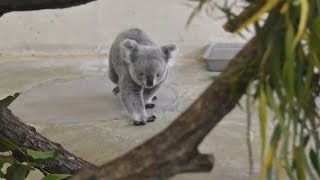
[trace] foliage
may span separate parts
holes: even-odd
[[[61,180],[71,176],[66,174],[51,174],[45,171],[42,167],[41,162],[49,161],[56,158],[60,154],[57,152],[42,152],[30,150],[25,150],[18,147],[14,144],[5,138],[0,136],[0,178],[4,178],[10,180],[23,180],[28,176],[29,172],[37,169],[41,171],[44,175],[43,180]],[[4,164],[8,165],[6,171],[7,172],[3,172],[4,168]],[[19,157],[18,159],[15,157]]]
[[[217,7],[225,12],[228,20],[224,27],[228,31],[238,33],[252,25],[257,35],[258,41],[259,54],[256,58],[261,61],[259,76],[254,85],[254,92],[248,95],[255,98],[258,105],[260,124],[261,144],[262,148],[261,155],[261,168],[260,179],[320,179],[320,170],[319,99],[320,86],[319,81],[320,76],[319,72],[320,68],[320,0],[247,0],[240,14],[236,15],[232,11],[231,7]],[[204,7],[208,1],[198,0],[193,0],[199,2],[199,7]],[[272,113],[267,113],[270,109]],[[272,130],[270,136],[268,133]]]
[[[26,178],[30,172],[37,169],[41,171],[44,175],[43,180],[60,180],[65,179],[71,175],[65,174],[51,174],[46,171],[42,168],[41,162],[48,161],[55,159],[59,154],[59,153],[55,151],[43,152],[26,149],[22,149],[18,147],[7,139],[0,136],[0,178],[4,178],[10,180],[22,180]],[[0,101],[0,106],[7,107],[21,94],[16,92],[13,96],[9,96],[1,100]],[[9,165],[5,167],[7,167],[6,172],[3,172],[4,164]],[[17,155],[20,158],[17,161]]]
[[[28,175],[30,171],[37,169],[41,171],[44,175],[43,179],[48,180],[59,180],[64,179],[70,176],[65,174],[51,174],[45,171],[40,163],[44,161],[48,161],[54,159],[58,156],[58,152],[42,152],[30,150],[23,150],[10,141],[3,137],[0,137],[0,174],[0,178],[4,178],[10,180],[21,180],[25,179]],[[0,101],[0,106],[7,107],[21,94],[16,92],[13,96],[9,96],[1,100]],[[8,165],[5,174],[1,169],[5,168],[4,167],[4,163]],[[15,157],[20,156],[20,158],[18,161]],[[19,160],[23,158],[23,161]]]
[[[5,98],[1,100],[0,101],[0,106],[7,107],[20,95],[20,93],[16,93],[12,96],[8,96]]]

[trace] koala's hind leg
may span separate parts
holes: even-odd
[[[118,76],[114,70],[113,66],[111,65],[113,64],[109,64],[109,69],[108,73],[109,77],[113,83],[118,84]],[[116,96],[120,91],[120,90],[118,86],[116,86],[113,90],[113,92]]]
[[[118,76],[115,71],[112,65],[113,64],[109,64],[109,69],[108,73],[109,77],[113,83],[118,84],[118,80],[119,80]]]
[[[144,100],[145,104],[145,108],[147,109],[154,108],[155,106],[155,104],[151,102],[157,100],[157,97],[155,95],[156,93],[159,89],[161,85],[160,84],[150,89],[146,89],[146,87],[143,92]]]
[[[124,107],[134,120],[134,125],[138,126],[139,125],[145,125],[147,121],[148,122],[152,122],[157,118],[154,116],[148,117],[145,109],[143,97],[142,92],[142,88],[137,86],[132,83],[125,82],[121,82],[120,81],[119,86],[121,93],[121,99]]]

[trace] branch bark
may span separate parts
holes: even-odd
[[[52,142],[38,133],[34,127],[29,126],[25,124],[17,117],[12,114],[11,111],[6,108],[0,106],[0,136],[4,137],[9,140],[15,143],[19,147],[23,149],[29,149],[39,151],[58,151],[60,154],[55,160],[43,162],[44,168],[47,172],[53,173],[66,174],[73,174],[83,169],[88,169],[96,166],[78,157],[64,149],[60,144]]]
[[[56,9],[67,8],[71,7],[85,4],[97,0],[0,0],[0,17],[4,14],[9,12],[16,11],[28,11],[32,10],[51,9]]]
[[[206,135],[222,120],[222,118],[232,110],[238,102],[240,98],[245,92],[249,83],[254,79],[257,72],[259,61],[257,60],[257,38],[253,38],[233,59],[224,72],[218,79],[214,81],[200,97],[164,131],[154,137],[126,154],[96,169],[86,170],[81,172],[72,178],[73,180],[96,179],[128,179],[132,180],[147,179],[165,179],[179,173],[190,172],[206,172],[212,170],[214,163],[214,159],[213,155],[203,154],[199,153],[198,146]]]

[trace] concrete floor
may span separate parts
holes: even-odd
[[[119,99],[113,95],[111,90],[114,86],[107,77],[107,62],[106,57],[83,56],[79,57],[72,56],[66,57],[2,57],[0,59],[0,98],[15,92],[24,92],[10,107],[11,111],[25,122],[36,127],[39,132],[53,141],[60,143],[67,149],[77,155],[95,164],[99,165],[109,161],[128,151],[164,129],[199,96],[204,89],[210,84],[217,73],[208,72],[202,62],[191,59],[178,59],[172,68],[167,82],[158,95],[159,101],[155,109],[150,112],[157,116],[157,121],[142,127],[135,127],[121,106]],[[248,178],[248,160],[246,144],[246,114],[237,107],[208,135],[200,146],[200,151],[206,153],[214,153],[216,160],[214,170],[210,173],[186,174],[175,176],[172,180],[209,180],[213,179],[240,180]],[[254,150],[254,177],[258,176],[259,158],[259,134],[256,113],[254,113],[252,133],[252,142]],[[40,179],[39,173],[32,173],[28,179]]]

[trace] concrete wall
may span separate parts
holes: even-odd
[[[214,17],[209,17],[204,13],[195,18],[189,29],[185,29],[186,22],[193,8],[186,5],[187,0],[100,0],[86,5],[60,10],[47,10],[28,12],[15,12],[4,15],[0,20],[0,54],[83,54],[106,53],[116,35],[123,30],[132,27],[139,27],[149,32],[157,40],[161,43],[174,42],[178,44],[180,51],[183,55],[192,55],[209,42],[239,42],[244,40],[237,36],[226,33],[221,27],[225,20],[217,18],[222,15],[216,11]]]

